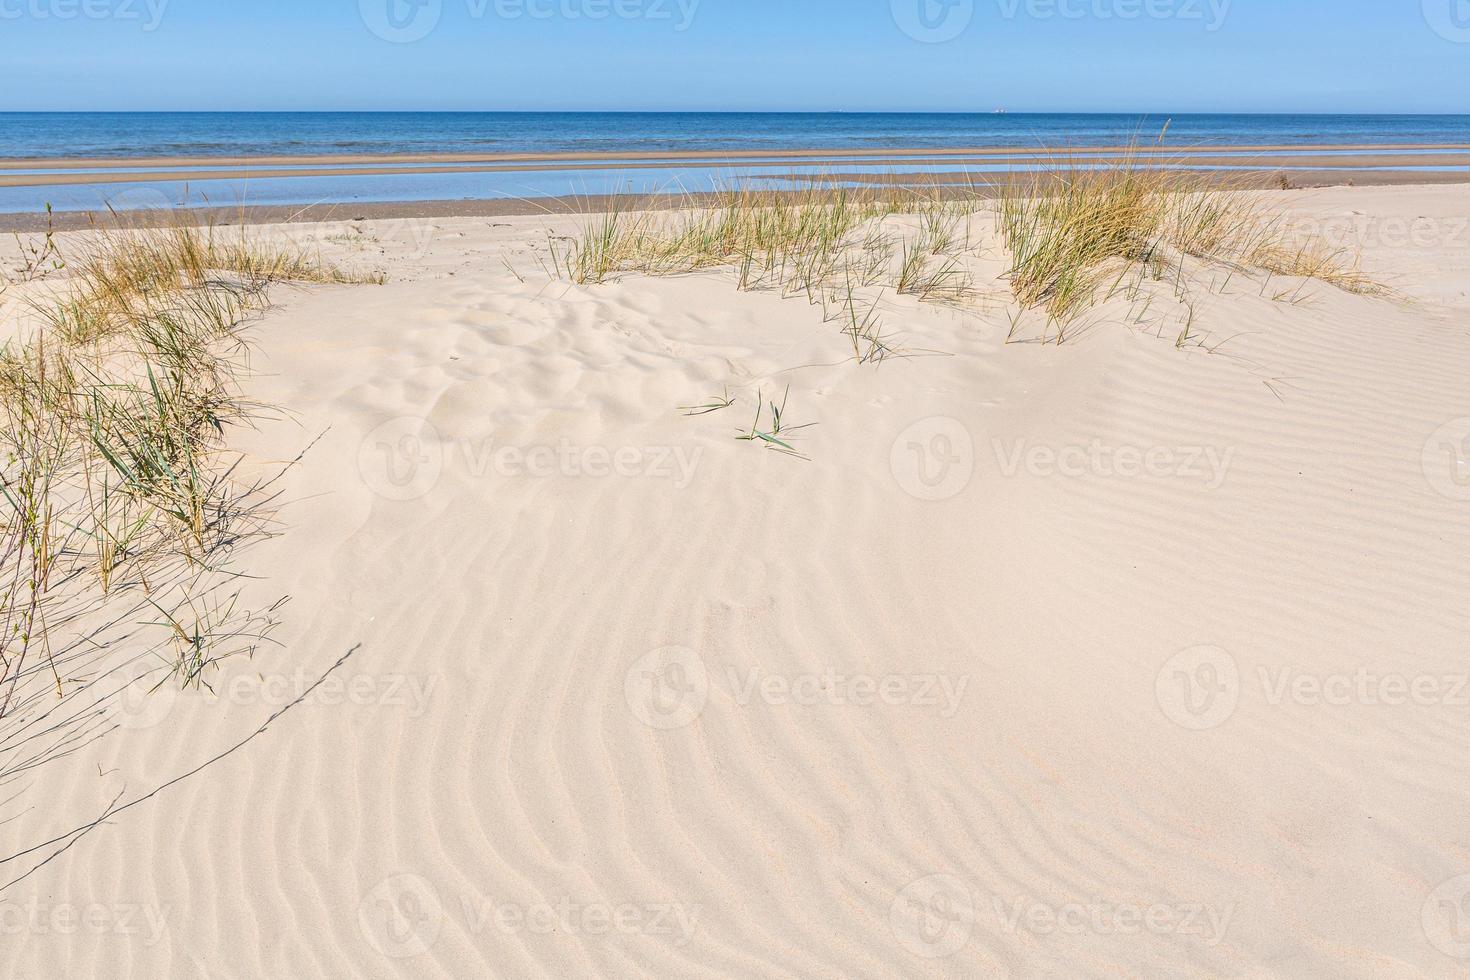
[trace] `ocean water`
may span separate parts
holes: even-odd
[[[834,178],[828,167],[785,165],[775,174],[746,167],[690,168],[631,168],[612,170],[563,170],[555,168],[497,173],[395,174],[228,178],[192,182],[168,180],[34,187],[0,187],[0,213],[37,213],[49,206],[58,211],[165,209],[187,206],[237,207],[473,200],[520,200],[624,194],[635,196],[694,193],[743,186],[772,190],[800,189],[818,181],[825,187],[863,185]],[[903,166],[904,173],[964,173],[973,177],[1036,170],[1028,164],[988,164],[967,166],[943,165]],[[1470,174],[1470,166],[1427,166],[1376,168],[1389,171]],[[841,174],[892,174],[892,164],[860,163],[841,167]],[[1256,171],[1255,166],[1213,167],[1209,170]],[[1313,168],[1351,172],[1354,168]]]
[[[15,176],[106,175],[115,179],[93,183],[37,182],[33,185],[0,187],[0,212],[156,208],[190,205],[298,205],[691,192],[747,183],[782,189],[830,173],[989,173],[1028,168],[1027,160],[1001,157],[981,163],[917,157],[895,162],[843,156],[857,149],[1048,147],[1120,144],[1134,138],[1153,142],[1167,125],[1167,145],[1178,153],[1230,155],[1232,147],[1275,144],[1470,145],[1470,116],[1295,116],[1227,115],[1141,116],[1061,114],[374,113],[0,113],[0,162]],[[420,153],[484,154],[487,159],[436,174],[385,174],[384,167],[344,160],[337,175],[259,177],[228,158]],[[635,154],[737,150],[775,153],[792,149],[822,149],[823,160],[798,163],[780,158],[669,162],[634,158],[616,169],[586,157],[603,151]],[[568,153],[567,159],[497,169],[489,159],[498,153]],[[185,156],[220,162],[168,168],[186,179],[165,179],[144,158]],[[79,163],[98,158],[118,161],[100,168]],[[32,167],[15,161],[47,159],[57,163]],[[1421,164],[1416,170],[1465,169]],[[271,170],[308,169],[302,165],[272,166]]]
[[[1337,143],[1470,143],[1470,116],[1219,115],[1027,114],[708,113],[0,113],[0,158],[291,155],[387,153],[627,152],[932,147],[1054,146],[1121,143],[1135,136],[1152,141],[1168,123],[1171,146]]]

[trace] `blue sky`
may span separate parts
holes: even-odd
[[[1002,106],[1015,111],[1470,112],[1470,0],[0,0],[0,108],[11,110],[325,109],[986,110]]]

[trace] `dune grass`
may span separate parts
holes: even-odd
[[[1325,282],[1345,291],[1362,295],[1385,295],[1390,292],[1386,286],[1362,272],[1358,256],[1349,249],[1332,247],[1320,241],[1297,242],[1283,239],[1262,242],[1249,253],[1251,263],[1267,272],[1277,275]]]
[[[1103,167],[1074,166],[1060,160],[1055,168],[1017,178],[1002,187],[999,202],[999,228],[1012,257],[1007,279],[1022,308],[1043,308],[1054,321],[1068,322],[1093,304],[1105,284],[1145,278],[1170,279],[1178,286],[1181,300],[1189,263],[1318,280],[1358,293],[1381,292],[1381,288],[1359,272],[1355,257],[1313,241],[1294,241],[1267,197],[1249,189],[1249,177],[1230,179],[1142,165],[1132,151]]]
[[[1075,164],[1063,158],[1042,170],[1014,175],[997,186],[992,203],[978,187],[944,198],[900,186],[880,184],[858,190],[816,184],[802,192],[727,191],[670,212],[614,212],[594,218],[576,238],[551,240],[551,275],[580,284],[600,284],[624,274],[677,275],[716,270],[732,270],[738,290],[774,289],[784,296],[803,295],[840,326],[860,364],[879,362],[903,350],[882,322],[883,293],[964,308],[977,292],[968,259],[976,254],[974,214],[992,210],[1008,264],[1003,277],[1021,312],[1042,310],[1060,341],[1077,334],[1072,322],[1098,302],[1122,292],[1147,312],[1153,296],[1146,283],[1165,282],[1185,311],[1181,347],[1201,337],[1191,279],[1203,271],[1215,285],[1239,273],[1269,284],[1274,275],[1321,282],[1362,295],[1388,292],[1361,271],[1355,254],[1293,235],[1255,175],[1223,176],[1165,169],[1149,162],[1134,146],[1109,165]],[[1298,300],[1303,283],[1276,293],[1275,298]]]
[[[728,190],[671,212],[613,212],[593,218],[574,239],[550,239],[549,274],[582,285],[602,283],[624,274],[666,276],[718,270],[732,273],[738,290],[775,290],[783,296],[800,296],[823,308],[825,320],[837,323],[860,363],[879,363],[902,352],[895,337],[885,331],[879,310],[885,290],[933,303],[957,303],[969,295],[973,283],[958,254],[970,245],[970,217],[981,205],[976,199],[943,201],[900,186],[877,186],[856,190],[817,184],[803,192],[779,193],[747,189]],[[899,217],[918,221],[917,230],[887,220]]]
[[[65,262],[57,245],[53,209],[49,203],[45,207],[47,222],[46,231],[38,238],[24,239],[18,234],[14,236],[20,261],[15,271],[21,283],[44,278],[65,268]],[[0,281],[0,289],[5,284]]]
[[[381,274],[353,274],[322,263],[303,250],[272,245],[250,238],[242,228],[227,234],[214,227],[130,227],[121,216],[114,216],[115,225],[99,229],[69,262],[76,288],[46,312],[50,327],[63,339],[74,345],[95,341],[122,330],[146,328],[151,322],[187,319],[202,324],[232,323],[238,315],[238,299],[259,295],[263,289],[276,282],[329,283],[381,282]],[[212,303],[223,307],[217,311],[202,308]]]
[[[762,392],[758,391],[756,397],[756,415],[748,432],[743,431],[736,436],[737,440],[762,445],[767,449],[804,460],[810,459],[791,444],[792,433],[810,428],[816,424],[790,425],[786,413],[791,390],[788,385],[779,404],[773,400],[766,402]],[[768,417],[770,421],[763,423],[762,419]]]
[[[850,232],[866,219],[893,212],[894,205],[878,195],[814,191],[801,195],[770,194],[748,189],[720,192],[711,203],[664,213],[613,211],[595,218],[566,248],[552,247],[552,269],[557,276],[581,284],[600,283],[617,274],[634,272],[655,275],[674,275],[721,267],[738,268],[740,289],[777,285],[788,291],[806,291],[835,275]]]
[[[247,494],[233,484],[220,447],[228,427],[248,420],[255,408],[241,399],[236,377],[245,347],[238,328],[265,305],[270,284],[378,281],[380,277],[352,275],[296,250],[278,248],[240,232],[226,236],[212,228],[131,229],[117,222],[82,239],[65,259],[66,281],[31,304],[31,339],[13,340],[0,349],[0,631],[0,719],[4,717],[18,678],[53,646],[47,611],[55,604],[98,606],[119,589],[140,588],[150,593],[159,568],[171,562],[206,571],[233,542],[231,529]],[[199,680],[209,653],[195,646],[179,673]]]

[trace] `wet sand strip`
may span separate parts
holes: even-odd
[[[0,172],[0,187],[36,187],[158,182],[184,182],[305,177],[359,177],[451,174],[615,171],[628,169],[669,170],[688,168],[712,169],[735,163],[743,170],[778,170],[795,166],[832,168],[828,178],[842,178],[841,168],[855,165],[853,160],[827,157],[787,157],[737,161],[727,157],[680,160],[646,159],[639,163],[599,163],[580,157],[557,163],[496,163],[375,165],[369,169],[299,165],[295,170],[266,166],[229,170],[135,170],[92,173],[73,171],[34,173]],[[1259,170],[1265,172],[1320,170],[1382,170],[1405,168],[1470,167],[1470,152],[1457,153],[1388,155],[1380,153],[1325,155],[1257,156],[1248,155],[1200,156],[1149,154],[1141,161],[1144,165],[1193,169]],[[1119,155],[1093,154],[1070,154],[1046,157],[1035,155],[999,159],[993,156],[931,156],[919,158],[871,157],[874,165],[891,164],[896,176],[904,166],[974,167],[985,171],[1004,164],[1029,168],[1037,165],[1100,166],[1119,161]],[[860,174],[866,181],[880,175]]]
[[[543,214],[596,214],[615,210],[660,210],[716,204],[720,195],[704,192],[677,194],[635,195],[594,195],[537,199],[480,199],[386,202],[346,202],[298,205],[203,207],[131,215],[140,226],[181,223],[229,225],[242,224],[294,224],[389,220],[413,221],[457,217],[489,218]],[[1338,186],[1372,186],[1470,183],[1470,173],[1416,172],[1362,170],[1243,174],[1229,171],[1231,186],[1266,190],[1301,189]],[[890,180],[942,198],[992,197],[1005,182],[1004,175],[992,175],[989,181],[973,179],[963,174],[834,174],[828,178],[855,184]],[[0,233],[78,230],[111,224],[116,220],[105,211],[56,213],[49,221],[44,213],[0,213]]]
[[[127,168],[134,171],[172,171],[184,168],[264,170],[293,167],[319,168],[331,172],[358,167],[429,167],[451,165],[503,166],[512,164],[597,165],[683,162],[709,164],[777,159],[809,161],[834,160],[994,159],[1019,156],[1059,161],[1084,156],[1133,156],[1284,154],[1305,158],[1326,151],[1355,153],[1369,157],[1414,151],[1470,153],[1470,144],[1317,144],[1309,145],[1086,146],[1064,147],[1017,146],[1003,147],[764,149],[757,150],[540,153],[502,154],[491,153],[359,154],[286,156],[208,156],[73,158],[0,158],[0,173],[38,169],[56,173]]]

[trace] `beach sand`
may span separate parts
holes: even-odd
[[[1040,322],[1015,316],[991,219],[975,219],[977,299],[961,310],[890,295],[884,319],[916,356],[863,367],[806,299],[736,290],[730,273],[573,286],[545,274],[547,235],[573,234],[578,217],[414,217],[264,229],[317,240],[326,258],[387,271],[386,286],[278,287],[274,308],[250,326],[249,398],[285,409],[228,439],[260,471],[307,453],[285,477],[276,536],[241,555],[249,602],[290,595],[274,645],[223,666],[210,694],[164,692],[109,709],[123,727],[34,772],[0,818],[6,855],[67,835],[109,808],[167,788],[78,838],[3,864],[5,881],[61,851],[0,898],[0,973],[9,977],[1446,977],[1470,970],[1470,687],[1465,684],[1470,531],[1470,187],[1295,190],[1279,197],[1297,221],[1343,234],[1394,297],[1357,296],[1320,283],[1238,276],[1199,295],[1196,323],[1209,347],[1175,348],[1180,311],[1163,302],[1136,324],[1122,298],[1097,307],[1068,344],[1039,345]],[[733,438],[752,423],[758,398],[783,401],[800,459]],[[684,416],[729,389],[730,409]]]

